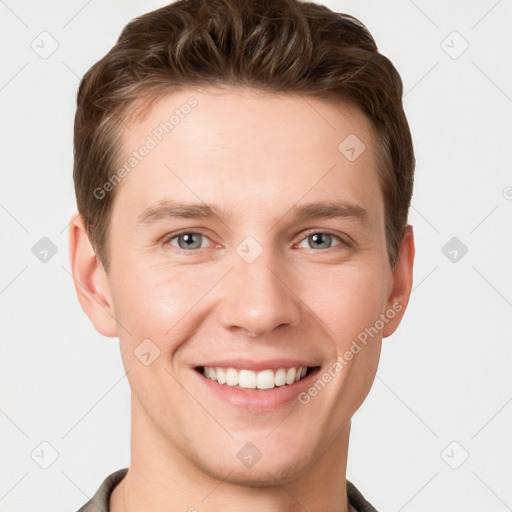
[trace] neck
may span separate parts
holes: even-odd
[[[110,511],[115,512],[132,512],[136,510],[144,510],[148,512],[167,512],[171,510],[181,510],[190,512],[239,511],[265,510],[269,512],[318,512],[348,512],[346,491],[346,467],[350,424],[343,426],[313,464],[306,465],[305,469],[294,474],[286,468],[278,474],[268,474],[268,481],[258,487],[250,484],[244,485],[232,477],[235,470],[229,468],[222,476],[209,473],[196,465],[158,430],[132,395],[131,454],[130,469],[121,483],[115,488],[110,501]]]

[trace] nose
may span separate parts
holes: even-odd
[[[266,249],[256,260],[250,263],[235,255],[233,268],[222,282],[222,297],[220,306],[219,317],[222,324],[226,329],[243,331],[245,335],[253,337],[261,336],[283,326],[296,326],[300,319],[300,300],[293,292],[292,276],[286,270],[284,264]]]

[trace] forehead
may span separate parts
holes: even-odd
[[[290,206],[302,198],[312,201],[319,198],[342,199],[375,211],[376,216],[384,213],[378,180],[375,143],[369,121],[358,109],[345,103],[292,94],[273,94],[247,89],[194,89],[190,88],[169,94],[151,105],[141,120],[133,120],[122,132],[121,165],[129,169],[116,192],[116,201],[140,210],[155,202],[169,197],[185,201],[223,203],[228,207],[244,206],[254,214],[262,206]]]

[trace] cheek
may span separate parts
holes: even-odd
[[[388,270],[385,265],[365,266],[340,266],[337,270],[332,269],[326,274],[317,274],[314,279],[315,287],[308,287],[309,295],[304,288],[304,302],[308,304],[318,319],[318,327],[323,330],[330,339],[329,360],[318,379],[329,382],[325,386],[317,381],[307,390],[304,399],[309,401],[312,417],[324,418],[326,422],[335,418],[334,424],[340,425],[347,421],[359,407],[371,388],[380,357],[382,325],[378,321],[385,308],[388,284],[387,275]],[[315,335],[315,327],[310,331]]]
[[[300,282],[302,289],[299,295],[314,314],[322,329],[327,329],[327,335],[336,341],[338,351],[348,344],[367,328],[373,326],[381,313],[386,303],[387,293],[387,281],[385,277],[385,269],[380,266],[371,266],[341,265],[337,268],[332,266],[327,272],[316,272],[310,275],[303,275]]]
[[[173,347],[173,340],[180,340],[185,334],[185,329],[190,328],[189,322],[191,318],[197,315],[201,308],[197,307],[200,300],[214,285],[218,279],[217,275],[205,272],[200,273],[195,269],[159,268],[140,268],[124,275],[132,275],[130,279],[123,278],[118,280],[113,292],[117,320],[123,325],[130,334],[120,329],[119,335],[130,339],[130,343],[138,344],[142,339],[149,338],[158,346],[161,351],[170,351]]]
[[[120,257],[112,268],[117,270],[117,274],[113,273],[111,281],[117,321],[125,328],[117,330],[124,346],[132,351],[143,339],[149,339],[156,344],[161,352],[172,352],[195,331],[214,309],[214,296],[222,286],[214,290],[226,269],[207,265],[142,265],[140,261]],[[296,302],[301,310],[303,327],[314,336],[323,331],[338,353],[362,332],[374,325],[386,302],[387,274],[390,270],[376,257],[363,262],[334,265],[305,264],[289,266],[283,273],[284,280],[290,283],[290,300]]]

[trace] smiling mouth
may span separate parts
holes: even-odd
[[[199,366],[195,368],[202,376],[223,385],[245,390],[269,390],[278,387],[291,385],[305,378],[319,368],[318,366],[311,367],[305,366],[284,368],[280,368],[276,370],[268,369],[257,371],[246,369],[227,368]]]

